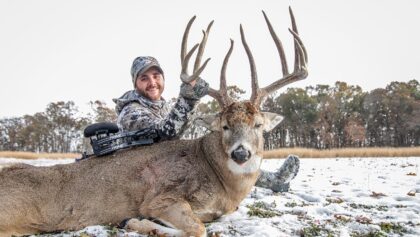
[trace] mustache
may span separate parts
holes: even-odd
[[[159,85],[153,85],[155,86],[150,86],[146,87],[146,90],[157,88],[157,89],[161,89],[161,86]]]

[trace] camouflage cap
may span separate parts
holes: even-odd
[[[160,65],[157,60],[153,57],[149,56],[141,56],[134,59],[131,69],[131,74],[134,87],[135,87],[135,83],[138,76],[142,74],[151,68],[154,67],[161,73],[163,74],[163,70],[161,69]]]

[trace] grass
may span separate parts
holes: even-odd
[[[275,216],[279,216],[282,214],[277,211],[271,209],[275,207],[275,203],[273,203],[270,205],[268,205],[262,202],[254,202],[254,204],[251,204],[247,205],[247,208],[249,208],[248,212],[246,213],[250,216],[256,216],[262,218],[270,218]]]
[[[397,148],[385,147],[383,148],[349,148],[335,149],[321,150],[305,148],[285,148],[267,151],[264,151],[264,158],[268,159],[273,158],[286,158],[290,153],[298,156],[301,158],[327,158],[350,157],[420,157],[420,147],[405,147]],[[81,154],[75,153],[38,153],[28,152],[6,151],[0,151],[0,157],[7,158],[34,159],[45,158],[49,159],[72,158],[77,158],[81,157]]]
[[[52,159],[60,159],[73,158],[77,158],[81,157],[81,154],[73,153],[40,153],[28,152],[8,151],[0,151],[0,158],[9,158],[30,159],[37,159],[41,158]]]
[[[381,222],[379,225],[382,231],[387,233],[391,233],[398,234],[402,236],[403,234],[407,232],[407,231],[401,224],[397,223],[385,222]]]
[[[263,155],[265,159],[276,158],[286,158],[289,154],[293,154],[298,156],[301,158],[325,158],[348,157],[420,157],[420,147],[407,147],[395,148],[387,147],[379,148],[349,148],[321,150],[305,148],[285,148],[273,150],[265,151]]]
[[[350,236],[353,237],[377,237],[396,236],[403,236],[407,231],[408,230],[398,223],[382,222],[378,224],[380,228],[380,230],[373,230],[368,233],[363,233],[363,234],[355,232],[351,233]]]
[[[320,225],[312,223],[309,226],[302,228],[300,232],[300,236],[304,237],[308,237],[323,236],[330,237],[337,236],[335,232],[334,234],[331,230],[326,229],[324,225]]]

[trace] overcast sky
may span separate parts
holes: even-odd
[[[299,0],[295,1],[269,0],[208,1],[192,0],[165,1],[161,0],[146,1],[140,0],[69,0],[0,0],[0,117],[20,116],[43,111],[49,102],[73,100],[82,110],[86,110],[87,102],[99,99],[114,107],[112,100],[132,88],[130,68],[133,59],[140,55],[151,55],[159,60],[165,73],[166,85],[164,97],[168,99],[179,94],[180,52],[181,38],[187,22],[194,15],[198,15],[190,33],[190,47],[201,39],[202,31],[211,20],[215,20],[207,45],[204,57],[211,57],[211,61],[202,75],[214,89],[218,89],[220,68],[231,38],[235,40],[235,47],[227,70],[228,84],[235,84],[250,92],[250,72],[246,55],[240,42],[239,23],[243,24],[248,41],[255,58],[261,87],[281,77],[281,67],[275,46],[268,32],[261,11],[265,10],[272,22],[287,51],[289,62],[293,62],[292,38],[287,29],[290,25],[288,6],[293,8],[301,37],[306,46],[309,56],[309,76],[306,80],[290,85],[296,87],[320,84],[332,85],[339,80],[354,85],[360,85],[365,90],[384,87],[391,81],[419,80],[420,70],[420,13],[420,2],[412,0],[355,0],[349,1],[327,0]]]

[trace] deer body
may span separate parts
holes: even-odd
[[[209,222],[227,213],[234,211],[253,186],[258,176],[258,168],[251,173],[235,174],[230,171],[226,164],[228,157],[223,151],[219,132],[215,132],[197,140],[169,141],[146,147],[142,147],[121,151],[104,158],[94,158],[75,163],[50,167],[33,167],[26,164],[7,168],[0,172],[0,236],[5,236],[65,230],[77,230],[89,225],[102,224],[117,224],[126,218],[141,216],[161,218],[157,213],[163,209],[169,208],[180,202],[191,206],[191,217],[196,216],[201,222]],[[256,156],[256,162],[260,162]]]

